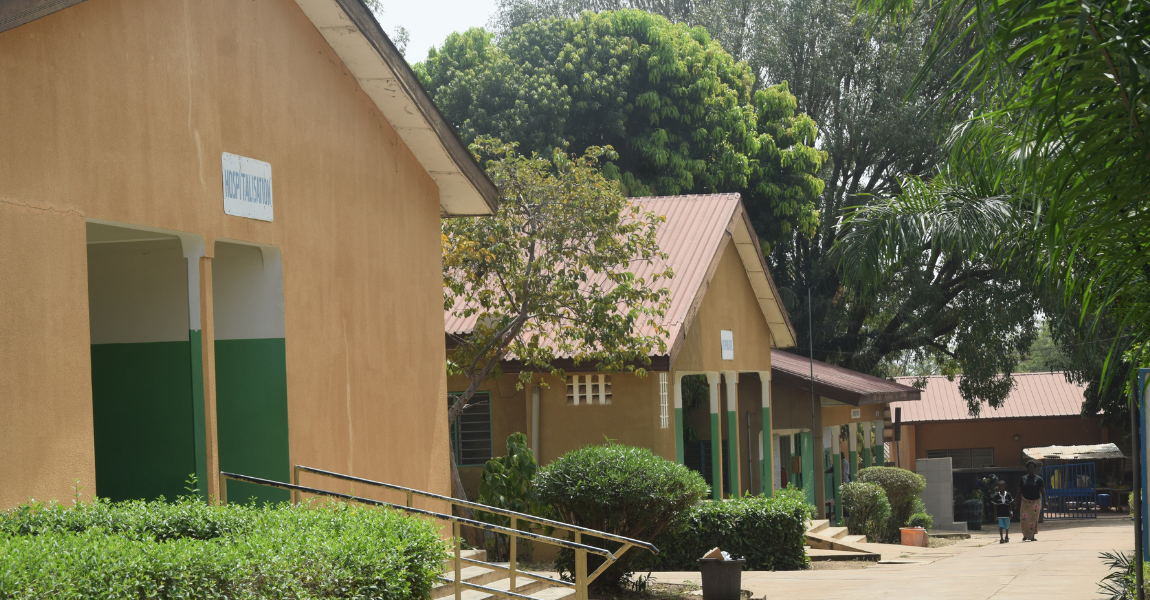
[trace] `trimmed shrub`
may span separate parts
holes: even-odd
[[[539,502],[549,504],[556,520],[644,541],[651,541],[679,515],[708,494],[709,489],[702,477],[684,466],[657,456],[647,449],[614,444],[601,446],[588,446],[568,452],[540,470],[533,481]],[[619,587],[631,570],[630,565],[644,549],[631,549],[594,581],[595,587]],[[562,576],[570,578],[574,565],[574,551],[561,550],[556,564]],[[602,562],[602,556],[588,555],[588,571],[593,572]],[[604,539],[585,536],[582,543],[604,547]],[[606,543],[605,547],[610,550],[618,548],[620,544]]]
[[[933,525],[933,517],[925,512],[917,512],[912,514],[906,525],[908,527],[921,527],[927,530],[931,529]]]
[[[174,503],[134,501],[114,503],[103,500],[67,507],[57,504],[31,503],[0,515],[0,598],[47,598],[52,597],[117,599],[161,598],[297,598],[364,597],[396,599],[428,597],[442,571],[446,546],[434,524],[389,510],[347,504],[251,506],[243,505],[212,506],[187,496]]]
[[[852,535],[866,535],[869,542],[877,542],[883,539],[884,531],[886,524],[890,517],[891,509],[883,488],[873,483],[852,482],[841,485],[841,494],[844,511],[848,514],[846,526]]]
[[[883,488],[892,511],[883,536],[884,541],[895,543],[899,537],[899,528],[906,525],[910,517],[915,511],[915,502],[927,484],[923,477],[907,470],[893,467],[876,467],[863,468],[859,473],[859,481],[876,484]]]
[[[715,546],[746,559],[743,570],[764,570],[777,571],[805,569],[809,563],[804,548],[806,540],[806,521],[814,516],[814,507],[805,503],[805,493],[793,487],[775,493],[775,497],[749,496],[722,502],[704,502],[692,507],[680,516],[655,539],[660,555],[643,555],[636,563],[636,569],[664,571],[695,571],[699,569],[698,559]]]

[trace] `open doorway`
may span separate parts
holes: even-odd
[[[289,483],[290,472],[282,265],[278,248],[217,241],[213,263],[213,303],[215,342],[217,433],[220,470]],[[281,502],[289,500],[289,492],[229,480],[227,494],[229,501]]]
[[[190,342],[187,265],[178,236],[94,223],[87,223],[88,283],[96,479],[96,495],[114,500],[165,498],[171,500],[186,492],[186,483],[196,471],[193,396],[193,354]]]

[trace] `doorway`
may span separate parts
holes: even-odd
[[[187,492],[188,483],[196,471],[194,429],[192,348],[190,343],[187,263],[177,236],[103,224],[87,223],[88,289],[96,478],[96,495],[114,500],[174,498]]]
[[[217,433],[220,470],[289,483],[290,474],[285,337],[282,266],[279,250],[274,247],[217,241],[212,267],[215,350]],[[229,480],[227,494],[229,501],[281,502],[290,500],[290,492]]]

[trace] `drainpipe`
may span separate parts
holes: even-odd
[[[538,462],[540,460],[539,425],[539,405],[540,387],[537,385],[533,385],[531,391],[531,445],[533,454]]]

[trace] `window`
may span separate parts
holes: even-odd
[[[567,404],[577,405],[584,404],[611,404],[612,398],[612,389],[611,376],[606,374],[590,374],[586,375],[568,375],[566,380],[567,394]]]
[[[470,466],[483,466],[493,457],[490,406],[490,392],[476,392],[471,402],[458,417],[452,429],[452,439],[457,465],[461,467]],[[448,396],[448,406],[453,405],[458,394]]]
[[[952,458],[952,468],[956,469],[965,468],[971,468],[994,467],[994,448],[973,448],[971,449],[958,449],[928,450],[926,454],[928,459],[935,458],[944,458],[948,457]]]

